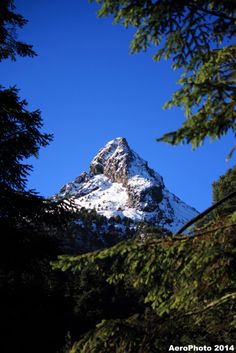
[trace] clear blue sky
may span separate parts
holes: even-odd
[[[73,0],[69,2],[65,0],[44,0],[38,1],[16,0],[17,9],[30,22],[19,33],[20,38],[33,45],[39,57],[33,58],[18,58],[17,62],[5,61],[0,66],[1,84],[5,86],[16,85],[20,90],[21,97],[28,100],[30,109],[41,109],[44,122],[44,132],[54,132],[54,141],[46,148],[41,150],[38,160],[32,160],[35,169],[29,179],[29,187],[35,189],[44,196],[49,196],[57,192],[62,185],[78,176],[82,171],[87,170],[91,159],[106,142],[118,136],[126,137],[131,147],[164,177],[165,185],[183,200],[201,211],[211,204],[211,183],[235,163],[235,158],[226,164],[225,158],[235,141],[231,134],[219,142],[207,143],[201,148],[193,152],[190,146],[172,147],[162,143],[156,143],[155,138],[180,126],[185,114],[179,109],[165,111],[161,108],[177,88],[178,73],[171,71],[170,62],[155,63],[151,58],[154,51],[133,55],[129,55],[129,46],[133,32],[117,25],[112,25],[112,19],[96,19],[96,4],[88,4],[86,0]]]

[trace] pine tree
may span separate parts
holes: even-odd
[[[34,57],[36,54],[33,49],[31,45],[28,44],[21,41],[17,40],[17,32],[16,34],[17,29],[21,28],[28,22],[22,15],[15,12],[16,8],[14,4],[14,0],[1,0],[0,5],[0,62],[5,59],[9,58],[15,61],[17,56],[18,55],[23,57],[26,56]]]
[[[0,183],[12,188],[15,190],[23,190],[26,186],[26,180],[29,173],[32,169],[31,165],[25,164],[26,159],[32,156],[38,156],[39,148],[47,145],[52,140],[52,135],[48,134],[44,134],[39,131],[42,126],[42,121],[40,111],[29,112],[26,108],[28,103],[24,100],[20,100],[17,89],[15,88],[4,89],[0,87],[0,160]]]
[[[9,88],[0,87],[0,222],[1,236],[0,259],[0,291],[1,295],[0,306],[1,319],[0,326],[1,339],[0,344],[0,351],[5,353],[20,352],[55,352],[62,346],[67,330],[67,322],[65,318],[65,311],[69,304],[64,295],[63,276],[56,274],[51,270],[50,261],[56,258],[57,254],[62,252],[61,243],[61,237],[71,219],[71,213],[66,203],[47,200],[26,189],[28,173],[33,169],[27,162],[28,157],[37,156],[40,148],[46,146],[51,140],[52,136],[41,132],[42,124],[42,118],[39,110],[31,112],[27,108],[27,102],[19,98],[19,91],[15,87]],[[0,4],[0,61],[8,58],[16,61],[16,55],[25,56],[35,56],[32,46],[17,40],[16,30],[25,25],[27,21],[21,15],[16,13],[13,0],[2,0]]]

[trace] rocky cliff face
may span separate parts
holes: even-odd
[[[183,202],[176,196],[168,191],[164,184],[163,179],[160,175],[149,167],[146,161],[139,157],[129,146],[125,138],[120,137],[108,142],[98,153],[91,162],[88,174],[84,172],[72,182],[67,184],[62,188],[57,196],[61,198],[73,198],[78,208],[84,207],[88,209],[95,208],[98,213],[104,215],[109,218],[115,216],[128,217],[135,221],[145,220],[173,231],[175,230],[197,214],[197,211]]]

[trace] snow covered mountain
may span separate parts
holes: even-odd
[[[125,138],[119,137],[107,143],[98,153],[91,162],[89,172],[84,172],[73,181],[64,185],[57,195],[60,198],[72,198],[79,209],[83,207],[87,209],[96,209],[97,213],[105,216],[110,219],[113,216],[127,217],[136,222],[143,220],[166,228],[172,231],[175,231],[190,219],[197,215],[197,211],[183,202],[166,188],[162,177],[148,166],[147,162],[138,156],[129,146]]]

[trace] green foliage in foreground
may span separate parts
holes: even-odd
[[[213,201],[216,202],[223,198],[224,197],[230,194],[231,192],[236,191],[236,164],[233,168],[228,170],[225,175],[221,176],[218,180],[213,183]],[[230,213],[236,211],[236,197],[234,197],[227,202],[225,203],[219,208],[216,211],[217,214],[221,214],[223,213],[225,214]]]
[[[236,191],[236,164],[232,169],[228,169],[224,175],[220,176],[218,180],[214,181],[212,185],[212,196],[213,194],[212,200],[214,204],[218,202],[232,193]],[[235,212],[236,212],[236,196],[233,196],[213,210],[206,216],[198,221],[195,225],[195,230],[204,226],[208,226],[218,217],[228,216]]]
[[[236,248],[235,225],[230,217],[228,219],[214,224],[200,236],[193,237],[167,238],[160,240],[143,241],[135,240],[120,243],[111,248],[81,255],[76,257],[62,256],[53,264],[53,268],[73,273],[78,282],[84,277],[85,272],[96,271],[96,279],[104,282],[108,285],[126,289],[122,295],[133,292],[138,304],[135,311],[119,314],[119,310],[110,313],[110,317],[93,323],[94,327],[81,335],[71,348],[65,351],[72,353],[83,353],[87,352],[102,353],[116,353],[120,352],[133,353],[162,353],[167,351],[170,344],[184,345],[189,344],[232,344],[236,337],[235,331],[236,325],[235,317],[236,301],[236,277],[234,272]],[[94,285],[90,282],[86,283],[87,290]]]

